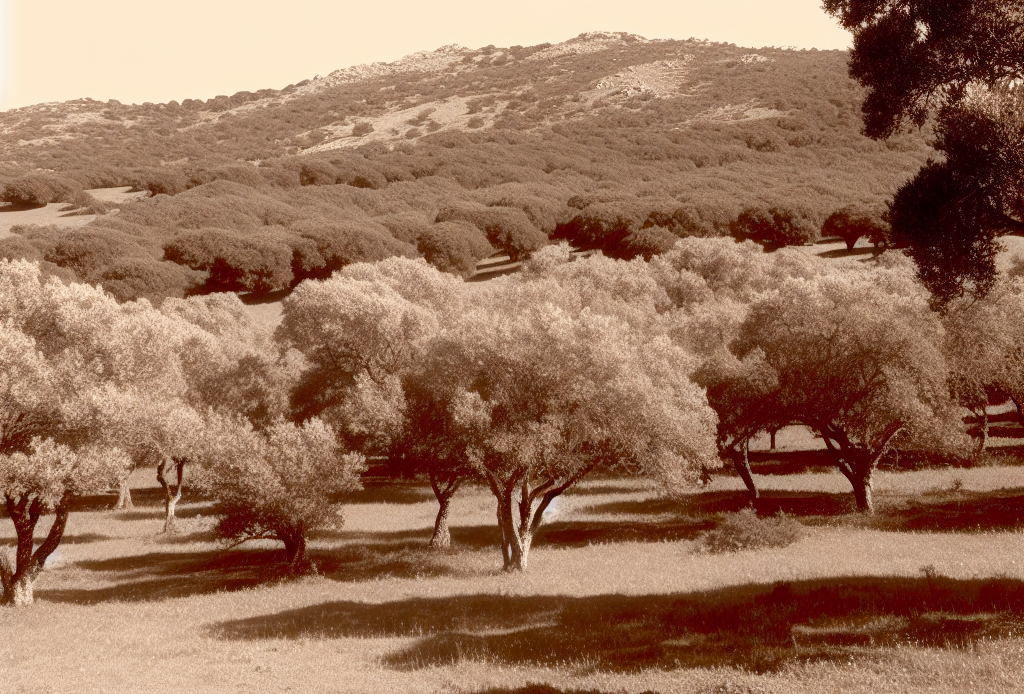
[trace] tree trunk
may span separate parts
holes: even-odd
[[[774,451],[776,448],[776,438],[777,430],[773,429],[769,431],[770,439],[770,450]]]
[[[7,512],[15,527],[17,542],[15,563],[12,568],[6,555],[0,562],[0,583],[3,589],[0,604],[21,606],[33,603],[33,583],[44,566],[46,561],[60,543],[66,526],[72,494],[66,490],[55,508],[55,517],[47,536],[33,553],[34,530],[42,513],[42,502],[37,498],[22,497],[17,501],[9,496],[5,496]]]
[[[33,581],[27,574],[13,583],[10,604],[17,607],[32,605],[34,600]]]
[[[987,410],[982,411],[977,453],[982,453],[986,450],[989,436],[990,425]]]
[[[177,502],[181,499],[183,488],[183,471],[185,463],[185,459],[176,459],[172,460],[164,459],[157,467],[157,478],[165,494],[165,521],[163,533],[172,534],[176,531],[176,519],[175,512]],[[176,482],[173,486],[167,481],[165,473],[173,461],[176,469]]]
[[[449,549],[451,544],[450,532],[448,525],[448,516],[452,497],[462,482],[461,478],[448,479],[444,482],[440,481],[431,471],[428,475],[432,489],[439,504],[439,510],[435,521],[434,532],[427,547],[434,549]]]
[[[450,495],[438,498],[440,508],[436,517],[434,531],[428,546],[433,549],[449,549],[451,545],[451,539],[448,524],[448,519],[451,497]]]
[[[870,514],[874,512],[872,490],[871,467],[866,465],[844,465],[840,468],[851,484],[858,512]]]
[[[754,499],[759,499],[759,492],[754,482],[749,464],[749,444],[745,440],[742,445],[742,451],[737,451],[733,450],[732,458],[737,472]]]
[[[293,570],[298,568],[303,564],[305,557],[306,541],[302,533],[296,532],[285,535],[281,538],[285,544],[286,560]]]
[[[117,510],[130,510],[134,508],[128,476],[127,476],[119,481],[119,497],[114,509]]]

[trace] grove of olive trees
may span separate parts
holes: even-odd
[[[564,245],[537,250],[519,274],[480,285],[438,271],[424,261],[397,257],[347,266],[324,281],[304,281],[283,303],[283,319],[275,331],[251,319],[238,299],[227,294],[164,300],[157,310],[145,300],[120,303],[101,289],[43,277],[37,264],[0,261],[1,333],[0,489],[18,537],[15,560],[0,563],[4,603],[31,603],[33,582],[60,542],[74,496],[121,487],[120,507],[130,503],[126,480],[132,468],[153,466],[165,496],[165,533],[175,532],[175,507],[186,485],[215,502],[216,535],[233,543],[262,538],[281,541],[291,570],[303,570],[309,533],[341,524],[339,505],[358,486],[367,456],[386,460],[391,471],[427,477],[439,503],[431,547],[451,545],[447,523],[452,496],[466,482],[483,483],[493,496],[504,570],[526,571],[533,541],[553,500],[597,468],[656,479],[669,495],[699,483],[725,461],[731,461],[753,496],[759,495],[748,460],[749,443],[760,434],[803,425],[823,441],[826,455],[850,482],[858,511],[873,511],[872,474],[891,450],[944,455],[969,455],[962,407],[981,417],[981,448],[987,431],[986,405],[1024,398],[1020,351],[1024,293],[1019,279],[1006,278],[983,300],[950,304],[938,314],[907,257],[889,251],[868,263],[836,263],[794,248],[767,252],[752,242],[689,238],[650,261],[574,257]],[[45,513],[56,514],[45,541],[33,550],[33,531]]]

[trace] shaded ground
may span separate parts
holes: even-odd
[[[379,605],[340,601],[260,617],[222,622],[211,629],[214,636],[235,640],[272,639],[418,637],[418,642],[385,658],[387,665],[404,670],[454,664],[466,660],[524,666],[569,664],[608,671],[634,671],[646,668],[739,667],[759,672],[771,671],[792,660],[847,658],[851,649],[907,644],[964,648],[982,640],[1024,634],[1024,582],[1000,579],[965,581],[930,575],[920,578],[855,578],[733,587],[704,593],[636,596],[606,595],[590,597],[469,595],[443,599],[418,598]]]

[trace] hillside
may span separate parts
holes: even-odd
[[[552,46],[471,49],[449,46],[389,63],[349,68],[280,89],[142,106],[84,100],[0,112],[0,179],[13,203],[74,202],[82,212],[105,212],[78,190],[129,185],[156,194],[72,231],[58,226],[14,227],[15,236],[0,240],[0,256],[42,259],[51,272],[102,284],[122,298],[223,290],[266,292],[329,273],[345,263],[394,255],[422,255],[439,267],[465,275],[496,249],[516,258],[553,236],[622,257],[656,254],[680,235],[722,235],[745,206],[782,206],[815,228],[833,211],[850,203],[875,211],[930,155],[926,133],[913,132],[879,143],[859,135],[860,88],[846,76],[847,52],[744,48],[701,41],[650,40],[621,33],[592,33]]]

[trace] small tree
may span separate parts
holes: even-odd
[[[708,402],[718,415],[718,446],[720,455],[730,460],[753,498],[760,498],[753,478],[749,463],[749,441],[764,430],[773,432],[788,423],[781,418],[786,415],[772,408],[773,396],[779,386],[777,374],[766,362],[763,352],[755,349],[741,361],[731,354],[724,354],[705,363],[695,374],[695,381],[706,388]]]
[[[852,207],[847,206],[831,214],[824,222],[821,231],[823,237],[835,236],[841,238],[845,243],[848,250],[852,250],[860,238],[866,237],[876,243],[885,238],[885,227],[881,219]]]
[[[210,414],[207,424],[207,447],[196,480],[197,487],[218,499],[221,517],[216,528],[217,535],[226,540],[241,542],[256,539],[273,539],[284,543],[287,564],[295,571],[303,567],[308,533],[316,529],[340,527],[342,519],[336,505],[337,496],[360,487],[359,479],[365,460],[360,454],[341,454],[334,431],[318,419],[312,419],[300,426],[280,421],[259,432],[247,421]]]
[[[759,207],[747,207],[730,225],[731,235],[738,240],[751,240],[764,246],[766,250],[774,250],[785,246],[804,245],[817,239],[817,231],[811,223],[793,211],[785,208],[773,207],[767,209]]]
[[[285,303],[283,320],[277,334],[279,341],[302,352],[308,361],[306,369],[292,395],[292,416],[299,421],[319,415],[332,424],[346,446],[370,454],[387,454],[397,468],[407,473],[427,473],[440,507],[431,546],[446,547],[451,542],[446,522],[451,498],[471,470],[465,469],[465,441],[451,439],[451,418],[436,406],[434,385],[446,380],[446,374],[425,375],[423,358],[442,325],[460,315],[466,300],[464,282],[428,266],[424,261],[394,258],[382,262],[349,265],[327,282],[303,284]]]
[[[987,445],[989,425],[987,407],[1010,399],[1017,404],[1024,402],[1024,286],[1014,281],[1002,281],[985,298],[971,301],[962,300],[950,303],[943,317],[946,338],[945,348],[950,368],[950,386],[955,401],[979,418],[978,451],[984,451]]]

